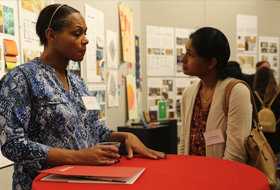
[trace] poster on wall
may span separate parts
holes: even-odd
[[[257,60],[257,54],[237,54],[237,61],[240,65],[241,69],[242,67],[242,72],[246,74],[251,74],[255,73],[255,71]]]
[[[167,102],[165,101],[159,101],[158,104],[158,113],[157,111],[158,115],[158,120],[167,119]]]
[[[115,32],[108,30],[107,29],[106,42],[107,66],[109,68],[118,69],[119,62],[118,51],[119,53],[118,46],[119,48],[118,38],[118,34]]]
[[[257,16],[243,15],[237,14],[237,51],[240,53],[257,53],[257,38],[258,28],[257,21],[258,23]]]
[[[18,58],[17,58],[19,54],[18,53],[18,49],[16,41],[8,39],[3,39],[4,43],[4,51],[5,66],[5,70],[8,71],[17,66],[18,64]]]
[[[108,107],[117,107],[119,106],[118,89],[118,70],[110,70],[108,74],[107,85],[108,103]]]
[[[133,18],[132,11],[128,8],[123,5],[124,4],[119,3],[119,12],[121,31],[122,47],[123,57],[123,61],[129,63],[135,63],[135,46],[134,39],[133,22]]]
[[[153,78],[149,77],[147,81],[148,87],[147,85],[148,97],[148,110],[151,111],[158,111],[158,102],[161,101],[165,101],[167,104],[167,108],[168,118],[174,118],[175,108],[175,98],[174,94],[175,92],[174,87],[175,89],[174,83],[174,79],[172,78]]]
[[[0,58],[1,56],[0,65],[1,63],[0,77],[1,77],[9,70],[21,63],[20,60],[20,45],[19,32],[18,27],[19,29],[18,12],[18,6],[17,1],[1,1],[0,4],[0,39],[1,49],[0,54],[1,52]]]
[[[87,78],[87,82],[104,82],[106,77],[105,74],[105,61],[104,54],[105,56],[104,41],[104,13],[90,6],[86,5],[85,6],[85,20],[87,24],[88,28],[87,33],[87,37],[90,43],[87,46],[86,58]]]
[[[90,84],[89,86],[88,84],[88,90],[91,95],[95,97],[101,109],[97,111],[99,112],[98,113],[99,120],[104,126],[106,123],[106,113],[105,115],[106,109],[106,102],[105,98],[106,94],[106,85],[102,84],[93,84],[95,85]]]
[[[176,81],[175,90],[175,117],[177,120],[177,125],[180,126],[181,124],[181,104],[182,94],[185,88],[197,81],[199,81],[199,78],[195,77],[191,77],[193,78],[176,78],[175,83]]]
[[[175,49],[176,53],[175,58],[175,75],[178,76],[188,76],[184,74],[182,68],[182,62],[180,62],[180,58],[186,53],[186,49],[185,47],[189,38],[189,36],[196,30],[192,29],[187,29],[175,28]]]
[[[67,70],[79,76],[81,76],[81,64],[82,66],[81,62],[77,62],[75,61],[69,60],[67,68]]]
[[[278,75],[279,69],[279,51],[278,53],[279,45],[279,38],[277,37],[268,37],[260,36],[259,39],[259,57],[258,61],[267,61],[270,65],[275,77],[278,78],[279,74]]]
[[[244,62],[240,63],[239,61],[241,68],[244,73],[250,74],[255,72],[255,68],[254,66],[256,63],[257,59],[252,60],[252,58],[257,56],[257,49],[258,45],[257,41],[258,27],[258,21],[257,16],[245,15],[237,14],[236,20],[237,26],[237,40],[236,38],[237,45],[237,60],[241,60]],[[251,62],[249,61],[254,61],[256,62]]]
[[[135,70],[136,78],[136,86],[138,90],[140,87],[140,79],[141,81],[140,76],[140,43],[139,45],[140,41],[139,36],[135,36],[135,49],[136,65],[135,63],[136,67],[136,72]],[[140,97],[139,95],[138,97]]]
[[[127,97],[128,115],[129,120],[133,119],[137,119],[138,117],[138,108],[137,104],[136,89],[136,80],[135,75],[128,74],[127,76],[126,74],[126,85]]]
[[[174,28],[169,27],[165,27],[147,26],[146,29],[146,53],[147,57],[146,58],[147,76],[174,76]]]
[[[37,36],[36,31],[36,25],[37,19],[41,10],[47,6],[51,4],[53,4],[53,0],[46,0],[48,1],[40,0],[20,0],[18,1],[20,18],[19,22],[21,39],[20,37],[21,49],[21,63],[24,63],[35,58],[35,57],[39,57],[43,51],[43,46],[40,45],[39,37]]]

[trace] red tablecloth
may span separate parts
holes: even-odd
[[[131,160],[126,160],[126,158],[121,159],[120,163],[112,166],[115,167],[146,167],[146,169],[132,185],[124,184],[104,184],[82,183],[49,182],[39,180],[47,174],[41,174],[33,181],[32,190],[61,190],[65,189],[70,190],[78,189],[83,190],[91,189],[106,190],[111,189],[116,190],[120,189],[123,190],[127,189],[140,190],[151,189],[155,190],[170,189],[176,190],[181,189],[193,189],[197,190],[201,189],[230,190],[269,190],[270,188],[265,175],[260,171],[247,165],[231,161],[213,158],[192,156],[174,155],[168,155],[166,159],[154,160],[142,157],[136,157]]]

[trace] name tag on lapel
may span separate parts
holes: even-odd
[[[96,97],[93,97],[90,96],[86,97],[82,97],[82,99],[84,103],[87,110],[101,110],[101,109],[97,101]]]
[[[205,141],[206,146],[212,145],[214,144],[223,143],[225,142],[224,139],[221,129],[217,129],[217,130],[212,131],[204,133],[203,133]]]

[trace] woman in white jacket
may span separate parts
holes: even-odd
[[[239,83],[233,88],[230,96],[228,117],[225,115],[222,104],[223,95],[226,85],[234,78],[230,78],[231,74],[227,70],[227,63],[230,56],[230,49],[228,41],[225,35],[220,31],[214,28],[209,27],[205,27],[198,30],[190,36],[190,38],[186,45],[186,54],[181,59],[184,74],[199,77],[201,80],[186,88],[183,93],[181,109],[182,113],[182,129],[179,150],[179,154],[190,155],[203,156],[219,158],[245,163],[247,160],[247,154],[243,143],[245,139],[249,134],[251,129],[252,113],[252,109],[249,89],[243,84]]]

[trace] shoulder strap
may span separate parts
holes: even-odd
[[[273,99],[271,101],[269,105],[268,106],[271,110],[271,106],[274,101],[278,95],[280,93],[278,92],[277,92]],[[278,124],[280,120],[280,116],[276,122],[276,124]]]
[[[262,109],[263,108],[267,107],[265,106],[263,101],[257,91],[254,91],[254,92],[262,105]]]
[[[274,101],[278,95],[279,92],[278,91],[271,101],[268,106],[269,109],[271,109],[271,106]]]
[[[253,108],[253,117],[257,124],[259,124],[259,118],[258,118],[256,105],[255,103],[253,94],[248,84],[245,82],[241,80],[237,79],[233,79],[233,80],[229,82],[225,89],[224,95],[223,98],[223,108],[226,115],[228,115],[229,103],[229,98],[232,88],[238,83],[242,83],[247,86],[250,92],[251,96],[251,101]]]

